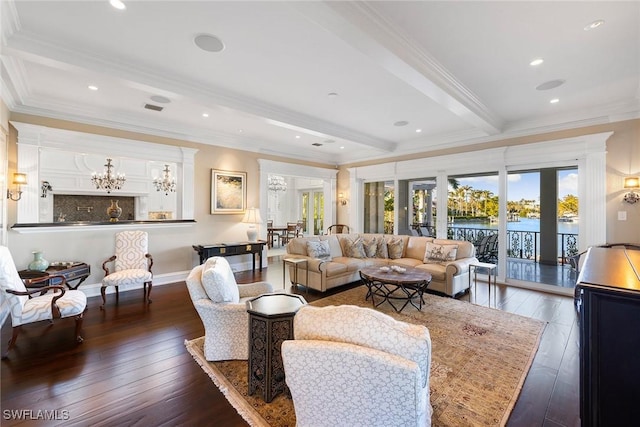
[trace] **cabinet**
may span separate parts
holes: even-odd
[[[638,426],[637,408],[640,395],[640,304],[640,251],[608,248],[590,248],[578,279],[576,290],[580,305],[579,321],[580,331],[580,410],[582,426]]]

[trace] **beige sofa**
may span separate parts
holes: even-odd
[[[472,243],[465,241],[435,239],[431,237],[390,235],[361,233],[293,238],[286,246],[287,258],[299,258],[306,259],[308,263],[298,263],[297,282],[317,291],[324,292],[333,288],[360,280],[359,270],[365,266],[378,265],[396,265],[423,269],[431,273],[433,279],[428,289],[453,297],[468,290],[469,286],[469,264],[479,262],[475,257],[475,248]],[[431,259],[424,262],[428,242],[430,250],[436,245],[456,245],[455,259],[437,262]],[[319,245],[327,247],[328,243],[329,255],[323,258],[315,257],[314,248]],[[369,250],[359,254],[352,249],[359,238]],[[290,277],[294,278],[296,266],[292,262],[289,266]],[[377,251],[373,249],[372,240],[377,242]],[[307,242],[318,242],[328,241],[322,244]]]

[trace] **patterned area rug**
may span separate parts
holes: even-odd
[[[432,341],[432,360],[430,385],[433,410],[432,426],[492,426],[505,425],[519,394],[536,352],[545,324],[540,321],[439,296],[425,295],[426,303],[421,312],[409,305],[401,313],[397,313],[386,303],[376,308],[399,320],[424,325],[429,329]],[[243,418],[252,426],[295,427],[295,413],[292,401],[289,396],[279,395],[269,404],[264,403],[258,392],[252,396],[247,396],[247,361],[206,362],[203,353],[203,337],[184,342],[188,350]],[[364,299],[366,289],[361,286],[317,301],[311,304],[317,306],[349,304],[371,307],[371,302]]]

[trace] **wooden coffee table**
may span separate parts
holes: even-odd
[[[420,311],[424,302],[423,295],[432,279],[431,274],[421,269],[410,267],[402,267],[407,270],[402,273],[391,270],[387,271],[381,270],[381,266],[372,266],[360,269],[360,275],[363,282],[368,288],[366,299],[371,297],[373,305],[376,307],[386,301],[393,307],[396,312],[401,312],[409,303]],[[397,308],[393,301],[405,302],[400,308]],[[376,304],[375,297],[380,297],[381,301]]]

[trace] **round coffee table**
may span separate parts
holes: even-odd
[[[398,272],[390,269],[386,271],[379,266],[371,266],[360,269],[360,274],[362,281],[368,289],[366,299],[371,298],[373,306],[377,307],[381,304],[386,301],[393,307],[396,312],[401,312],[409,303],[420,311],[424,302],[423,295],[432,279],[431,274],[421,269],[410,267],[403,267],[405,272]],[[398,309],[392,301],[404,301],[404,304]],[[375,297],[380,297],[381,301],[376,304]]]

